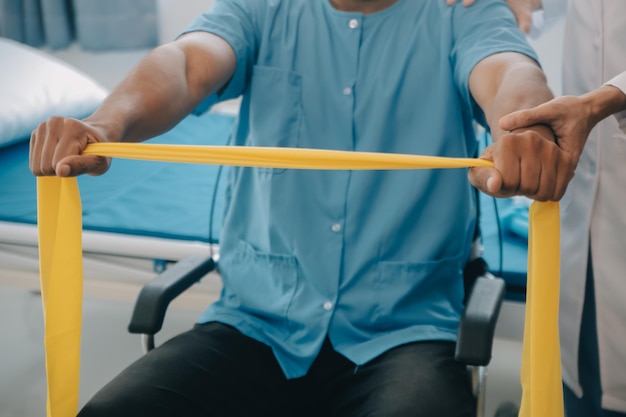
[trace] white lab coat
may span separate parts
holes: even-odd
[[[626,70],[609,81],[608,80],[607,84],[616,87],[621,90],[626,95]],[[626,110],[624,110],[615,115],[618,122],[619,128],[626,134]]]
[[[578,373],[578,350],[589,246],[591,242],[594,278],[601,384],[603,389],[602,408],[626,413],[626,134],[619,129],[617,118],[610,117],[598,125],[590,134],[575,174],[562,201],[560,331],[564,382],[580,397],[582,393]],[[610,83],[626,91],[626,74],[614,78],[626,69],[626,0],[569,0],[564,40],[563,71],[563,95],[579,95],[599,87],[614,77]],[[562,4],[563,0],[543,0],[546,17],[559,8],[555,1]],[[622,113],[621,125],[626,128],[626,119]]]

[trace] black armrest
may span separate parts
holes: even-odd
[[[479,277],[474,284],[459,326],[455,357],[458,361],[475,366],[486,366],[491,358],[494,333],[496,324],[505,292],[505,283],[503,279],[497,278]]]
[[[132,333],[154,335],[161,329],[166,311],[171,301],[215,268],[215,263],[212,258],[204,256],[192,256],[181,260],[146,284],[139,293],[128,329]]]

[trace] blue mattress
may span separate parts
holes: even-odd
[[[222,198],[224,181],[219,181],[220,171],[223,179],[227,167],[207,165],[170,163],[116,159],[107,174],[99,177],[80,176],[79,181],[83,206],[83,230],[110,232],[118,234],[217,243],[223,209]],[[493,199],[481,194],[481,231],[485,250],[484,255],[493,273],[504,278],[509,286],[509,298],[523,298],[526,280],[527,242],[519,233],[515,233],[501,221],[502,214],[508,211],[513,203],[510,199]],[[35,180],[28,168],[28,143],[25,141],[0,149],[0,221],[17,223],[36,224],[36,197]],[[189,116],[170,131],[150,141],[156,143],[223,145],[227,143],[235,117],[213,113],[208,113],[201,116]]]
[[[510,222],[505,221],[506,214],[516,209],[513,199],[496,199],[481,193],[480,198],[480,228],[484,250],[483,256],[493,274],[503,278],[507,285],[507,299],[523,301],[525,297],[527,271],[527,238],[520,229],[523,226],[511,227]],[[522,216],[520,223],[524,222],[524,216]]]

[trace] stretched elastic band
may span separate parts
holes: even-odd
[[[38,212],[40,271],[45,324],[46,365],[48,386],[47,417],[74,417],[78,411],[78,403],[82,300],[82,250],[81,245],[82,223],[81,203],[76,178],[38,177]],[[559,203],[534,203],[531,207],[529,223],[530,228],[526,312],[521,373],[523,393],[520,417],[563,417],[560,354],[558,331],[559,259]],[[143,144],[103,144],[90,144],[83,153],[112,157],[174,162],[216,164],[255,167],[330,170],[379,170],[485,167],[494,166],[491,162],[480,159],[463,159],[394,154],[337,151],[312,149],[192,146]]]

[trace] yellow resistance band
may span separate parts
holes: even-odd
[[[38,177],[38,211],[40,268],[45,324],[46,365],[48,386],[47,417],[74,417],[78,410],[78,400],[82,301],[81,204],[76,178]],[[523,393],[520,417],[563,417],[559,338],[558,333],[559,261],[559,203],[535,203],[531,206],[530,217],[527,297],[521,374]],[[479,159],[460,159],[409,155],[284,148],[226,147],[109,143],[89,145],[83,153],[112,157],[178,162],[278,168],[339,170],[369,170],[459,168],[482,166],[493,166],[491,162]]]

